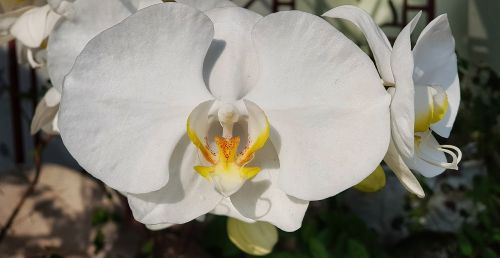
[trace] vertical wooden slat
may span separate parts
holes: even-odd
[[[21,100],[19,80],[18,74],[18,66],[16,50],[16,45],[15,41],[10,41],[8,44],[8,67],[10,86],[10,100],[11,106],[12,128],[13,139],[14,149],[14,159],[17,164],[24,163],[25,159],[24,154],[24,148],[22,128],[21,113]]]

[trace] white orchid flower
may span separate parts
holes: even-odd
[[[29,10],[35,7],[34,2],[32,1],[17,1],[15,0],[7,1],[3,0],[5,1],[0,1],[0,44],[3,44],[15,38],[10,34],[10,29],[19,17]]]
[[[349,20],[359,27],[366,37],[373,54],[381,77],[393,97],[391,104],[391,130],[392,134],[390,147],[384,160],[395,173],[406,188],[421,197],[425,195],[423,190],[409,168],[427,177],[433,177],[443,172],[447,169],[458,169],[457,165],[461,158],[461,151],[454,146],[446,145],[440,145],[431,133],[433,131],[444,137],[448,137],[456,117],[460,100],[460,93],[454,42],[446,15],[442,15],[433,20],[421,33],[412,52],[410,35],[420,16],[420,13],[401,31],[392,48],[386,36],[366,12],[361,9],[350,6],[342,6],[329,11],[322,16]],[[445,154],[449,155],[453,161],[448,162]]]
[[[59,121],[62,139],[70,152],[87,171],[110,186],[127,195],[135,218],[146,225],[182,224],[209,212],[230,216],[245,222],[266,221],[288,232],[299,228],[309,200],[319,200],[336,194],[354,185],[370,174],[383,158],[389,142],[389,94],[383,89],[374,65],[362,51],[342,34],[319,17],[298,11],[277,13],[264,17],[243,8],[229,7],[212,9],[204,13],[181,3],[166,3],[145,8],[91,40],[78,57],[71,71],[65,78]]]
[[[49,0],[46,5],[32,8],[21,15],[10,28],[10,33],[15,39],[23,44],[27,49],[27,59],[31,66],[35,68],[41,67],[43,65],[35,59],[33,52],[34,49],[43,48],[42,44],[51,32],[58,20],[62,17],[70,17],[72,13],[72,5],[70,1],[58,0]]]
[[[58,0],[56,1],[49,1],[50,7],[48,14],[59,15],[55,12],[67,14],[53,27],[51,27],[47,50],[47,67],[53,87],[46,94],[37,106],[31,126],[31,133],[35,134],[41,129],[47,133],[52,134],[58,134],[57,121],[60,98],[61,100],[62,84],[63,78],[70,70],[76,58],[88,41],[104,30],[118,23],[139,9],[154,4],[162,2],[158,0],[108,0],[104,1],[100,0],[77,0],[72,3],[65,1]],[[48,30],[37,30],[37,26],[27,30],[37,39],[37,42],[45,38]],[[43,17],[33,16],[28,16],[31,22],[25,23],[28,26],[44,23],[35,18],[43,19]],[[48,8],[48,5],[42,8]]]

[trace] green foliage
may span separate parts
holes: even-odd
[[[104,248],[105,244],[105,237],[101,229],[98,229],[96,234],[93,240],[93,244],[95,248],[94,254],[98,254]]]
[[[144,243],[143,244],[141,248],[141,257],[151,257],[153,256],[154,246],[154,241],[150,239]]]
[[[477,146],[476,150],[471,153],[465,153],[470,158],[484,160],[488,173],[487,177],[475,178],[473,189],[467,194],[475,203],[479,211],[477,225],[464,225],[457,237],[458,242],[455,252],[456,257],[497,257],[500,250],[500,205],[500,107],[500,77],[490,67],[478,66],[469,63],[460,58],[459,67],[461,82],[462,102],[454,133],[456,140]]]
[[[91,225],[95,227],[96,226],[101,226],[108,222],[110,219],[110,215],[108,211],[104,209],[100,208],[98,208],[92,213]]]

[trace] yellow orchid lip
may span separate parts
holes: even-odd
[[[437,86],[417,86],[415,93],[415,132],[424,132],[428,131],[431,125],[438,122],[443,119],[448,111],[448,98],[446,92],[441,87]]]
[[[229,196],[240,189],[246,180],[251,179],[261,171],[260,167],[245,167],[254,157],[256,152],[264,146],[270,134],[270,126],[266,116],[265,119],[265,124],[258,136],[253,139],[249,138],[249,142],[242,152],[238,153],[238,148],[240,144],[240,137],[232,135],[233,125],[238,122],[239,115],[235,108],[227,108],[227,106],[222,106],[219,110],[218,118],[223,130],[222,136],[214,136],[214,142],[217,148],[217,153],[211,149],[207,138],[205,138],[205,143],[202,142],[196,131],[192,126],[192,116],[189,117],[187,123],[187,132],[190,139],[197,148],[203,158],[209,165],[204,166],[200,165],[194,166],[194,170],[203,177],[213,182],[216,189],[225,196]]]
[[[438,86],[417,86],[415,93],[415,135],[416,155],[421,159],[430,164],[447,169],[458,169],[458,163],[460,162],[462,154],[459,148],[451,145],[441,145],[431,146],[424,139],[432,136],[430,130],[431,125],[438,122],[443,119],[448,111],[448,98],[445,90]],[[444,162],[436,160],[422,151],[423,148],[431,149],[442,152],[449,155],[453,161],[450,162]],[[426,146],[422,146],[423,143]]]

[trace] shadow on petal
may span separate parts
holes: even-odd
[[[279,169],[280,167],[278,153],[276,150],[274,141],[271,141],[271,139],[268,139],[263,148],[257,151],[253,160],[249,163],[249,167],[255,166],[260,167],[262,171],[269,169]],[[271,127],[271,136],[272,134],[272,129]],[[254,181],[253,179],[249,181]]]
[[[183,164],[189,163],[194,164],[197,158],[197,153],[187,146],[191,144],[187,135],[184,135],[177,144],[169,161],[169,169],[170,177],[168,183],[163,187],[157,191],[149,193],[134,195],[139,198],[147,200],[150,202],[159,203],[175,203],[184,199],[186,195],[186,190],[192,187],[197,187],[192,184],[198,184],[196,179],[200,176],[191,168],[189,172],[187,167],[183,167]]]
[[[281,150],[281,137],[277,130],[272,126],[272,121],[269,122],[271,123],[270,130],[270,135],[269,139],[272,143],[277,154],[279,155],[279,154]]]
[[[226,46],[226,42],[223,40],[213,39],[206,56],[204,61],[203,68],[203,78],[208,90],[210,91],[209,83],[210,75],[217,61],[222,54]]]

